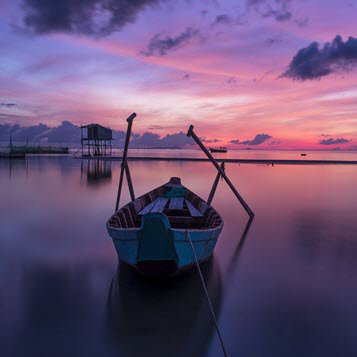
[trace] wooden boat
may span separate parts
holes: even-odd
[[[172,177],[169,182],[137,198],[133,201],[125,205],[111,216],[107,223],[107,230],[113,241],[119,260],[132,266],[145,275],[153,277],[170,277],[191,268],[196,265],[195,253],[199,264],[208,260],[211,256],[223,227],[223,221],[219,213],[202,199],[181,184],[180,178]]]
[[[209,148],[212,153],[227,153],[227,147],[223,147],[215,148],[211,147]]]

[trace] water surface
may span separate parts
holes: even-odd
[[[115,252],[105,227],[106,220],[113,213],[120,163],[84,161],[67,157],[33,157],[25,161],[0,160],[1,203],[0,226],[0,343],[3,356],[161,356],[220,356],[221,350],[196,271],[164,284],[148,282],[126,267],[118,264]],[[227,164],[227,173],[257,215],[244,237],[248,216],[222,181],[212,204],[223,216],[225,225],[211,262],[204,267],[204,274],[229,356],[354,356],[357,346],[357,189],[357,166],[341,165],[332,166],[258,165]],[[210,163],[170,162],[130,162],[136,196],[160,185],[172,176],[180,176],[184,185],[206,199],[216,174]],[[125,186],[122,204],[130,200]]]

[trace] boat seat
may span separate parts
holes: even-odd
[[[172,197],[170,200],[169,204],[169,208],[167,209],[174,210],[181,210],[183,209],[184,199],[183,197]]]
[[[150,212],[153,207],[155,206],[156,202],[156,200],[154,200],[154,201],[143,207],[144,208],[137,213],[140,215],[144,215]]]
[[[192,205],[192,203],[187,200],[186,199],[186,204],[189,210],[191,216],[194,217],[203,217],[203,214]]]
[[[168,201],[168,199],[163,197],[159,197],[157,198],[146,206],[140,211],[137,213],[142,216],[151,212],[153,213],[158,212],[160,213],[163,212]]]
[[[178,259],[177,253],[173,241],[173,234],[171,230],[171,226],[167,216],[161,213],[149,213],[142,217],[141,229],[139,233],[138,262],[141,261],[160,260],[167,261],[171,260],[176,262]]]

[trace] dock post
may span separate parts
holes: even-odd
[[[218,163],[204,145],[199,138],[195,133],[193,129],[195,127],[192,125],[190,125],[187,134],[188,137],[192,137],[197,144],[216,168],[217,170],[224,179],[234,194],[242,205],[243,207],[250,217],[254,217],[254,213],[238,192],[230,180],[226,175],[224,171],[221,168]]]
[[[129,189],[131,200],[133,201],[135,200],[135,196],[132,182],[129,167],[127,160],[125,166],[125,171],[128,183],[128,187]]]
[[[221,176],[220,172],[218,172],[213,185],[208,198],[207,202],[210,206],[212,201],[218,185],[219,181],[219,180]],[[224,172],[225,165],[224,167],[224,162],[222,162],[220,167]]]
[[[127,155],[130,138],[131,134],[131,130],[133,121],[136,116],[136,113],[132,113],[126,120],[128,124],[123,154],[121,166],[120,176],[119,181],[117,197],[116,201],[115,212],[118,210],[123,181],[125,167],[127,164]],[[131,178],[130,181],[131,183]]]

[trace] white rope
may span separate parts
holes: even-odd
[[[214,311],[208,292],[205,283],[202,273],[194,247],[190,236],[188,230],[186,230],[186,234],[189,239],[194,256],[198,272],[201,280],[202,286],[206,295],[207,300],[210,308],[213,321],[219,338],[223,353],[225,357],[227,357],[228,356],[226,350],[220,330]]]

